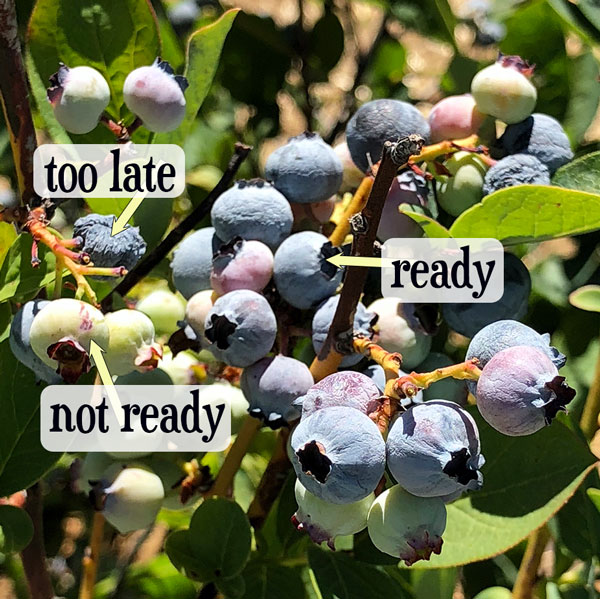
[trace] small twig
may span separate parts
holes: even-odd
[[[28,546],[21,551],[21,558],[32,599],[53,599],[55,595],[49,573],[46,567],[46,557],[43,533],[43,501],[40,483],[37,483],[27,490],[27,499],[24,507],[33,522],[34,530],[32,539]]]
[[[103,309],[108,310],[112,304],[112,294],[117,293],[124,296],[143,278],[151,272],[183,238],[190,231],[209,213],[215,201],[230,185],[238,170],[250,151],[252,147],[236,142],[234,153],[221,179],[201,204],[197,207],[157,245],[155,249],[145,256],[105,298],[102,302]]]
[[[115,585],[113,591],[109,594],[109,599],[117,599],[119,595],[126,577],[127,569],[132,563],[141,546],[148,538],[152,530],[152,525],[151,527],[146,528],[136,541],[134,546],[129,553],[126,558],[121,561],[117,566],[117,573]]]
[[[99,564],[100,550],[104,529],[104,524],[105,520],[102,512],[96,511],[93,516],[92,527],[89,546],[86,548],[82,562],[82,576],[79,594],[79,599],[93,599],[96,577]]]
[[[35,195],[33,184],[33,153],[37,146],[35,133],[29,101],[27,78],[22,56],[16,16],[14,0],[0,0],[0,96],[11,145],[21,197],[21,205],[30,205]]]
[[[340,247],[343,243],[350,230],[350,220],[352,216],[362,211],[369,197],[373,184],[374,179],[371,175],[367,175],[362,181],[336,227],[330,236],[329,239],[333,247]]]
[[[513,589],[512,595],[513,599],[532,599],[535,584],[537,580],[537,573],[543,552],[550,537],[549,528],[545,525],[532,533],[528,540],[527,545],[517,576]]]
[[[599,425],[600,405],[600,356],[599,354],[595,368],[594,378],[588,392],[584,406],[580,422],[580,426],[585,435],[588,440],[592,438],[598,429]]]

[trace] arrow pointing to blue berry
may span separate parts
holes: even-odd
[[[94,362],[103,385],[108,396],[109,401],[117,419],[120,427],[124,422],[122,406],[112,379],[103,355],[104,351],[93,339],[90,343],[90,356]]]
[[[378,257],[370,257],[348,256],[340,253],[326,259],[327,261],[333,264],[337,267],[340,268],[344,266],[351,266],[374,267],[380,268],[392,266],[392,260],[384,260]]]

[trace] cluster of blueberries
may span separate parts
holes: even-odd
[[[334,544],[334,538],[367,529],[375,547],[410,564],[440,552],[446,520],[446,503],[482,486],[480,441],[476,423],[464,406],[469,389],[484,420],[505,435],[528,435],[547,425],[575,394],[558,372],[566,358],[549,344],[549,338],[518,322],[526,312],[531,283],[527,269],[515,254],[505,254],[505,295],[495,304],[445,304],[442,313],[449,327],[471,339],[466,358],[475,359],[482,370],[478,381],[442,380],[404,400],[384,434],[375,422],[383,406],[386,375],[381,365],[364,365],[362,353],[345,354],[339,371],[317,382],[304,362],[287,355],[285,339],[309,322],[314,353],[321,351],[338,305],[344,272],[326,260],[339,250],[318,230],[299,230],[308,214],[314,229],[330,220],[337,192],[354,188],[381,155],[384,142],[416,134],[433,143],[470,138],[489,117],[507,124],[493,148],[497,161],[476,148],[456,147],[438,163],[434,173],[406,167],[392,183],[377,234],[380,240],[417,235],[414,222],[397,210],[405,202],[428,210],[437,205],[454,217],[488,194],[523,183],[550,184],[550,174],[573,157],[561,124],[545,114],[533,114],[537,93],[529,78],[533,69],[518,57],[503,57],[474,76],[471,94],[446,98],[434,106],[427,120],[407,102],[385,99],[365,103],[348,122],[345,142],[333,148],[309,131],[291,139],[268,157],[264,179],[238,181],[215,201],[211,213],[212,226],[195,231],[176,247],[171,264],[173,285],[187,301],[182,329],[185,336],[220,362],[242,370],[240,384],[251,414],[272,428],[294,426],[288,453],[297,475],[295,524],[315,541]],[[46,382],[74,381],[88,369],[91,340],[106,349],[106,359],[113,374],[121,376],[153,370],[162,358],[162,347],[155,340],[155,321],[139,310],[126,309],[105,315],[92,306],[73,298],[50,301],[34,300],[23,305],[11,324],[10,343],[16,357]],[[422,305],[402,304],[393,298],[379,298],[368,306],[358,303],[353,331],[402,356],[402,368],[424,372],[452,364],[448,357],[431,351],[433,328],[423,317]],[[152,465],[115,470],[110,462],[89,466],[104,486],[94,490],[110,521],[122,532],[152,520],[171,486],[157,484]],[[152,131],[164,131],[180,124],[185,111],[184,86],[163,61],[131,72],[125,83],[125,102]],[[111,238],[112,218],[91,214],[74,223],[79,246],[97,266],[133,266],[145,251],[145,242],[133,226]],[[69,131],[84,132],[92,123],[76,127],[87,108],[74,101],[87,77],[93,77],[96,90],[104,88],[94,69],[61,67],[56,82],[60,89],[49,94],[57,117]],[[90,95],[97,119],[109,101],[97,91]],[[386,466],[397,484],[384,491]],[[147,459],[137,454],[117,457],[122,460]]]

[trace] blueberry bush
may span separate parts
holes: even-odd
[[[600,393],[600,7],[590,0],[279,0],[0,0],[0,323],[0,596],[9,598],[360,599],[584,599],[600,594],[600,480],[598,476]],[[117,385],[197,385],[232,406],[232,440],[226,452],[51,454],[40,445],[39,399],[46,385],[99,385],[98,348]],[[33,188],[33,152],[39,144],[176,143],[186,151],[186,190],[180,198],[145,198],[122,233],[112,236],[113,223],[131,199],[80,198],[63,201],[38,196]],[[336,265],[336,256],[374,257],[388,238],[495,237],[505,246],[504,296],[493,304],[409,304],[381,297],[379,269]]]

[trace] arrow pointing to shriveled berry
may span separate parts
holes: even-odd
[[[111,231],[111,236],[114,236],[123,231],[127,226],[127,224],[141,204],[148,192],[143,192],[137,194],[132,198],[119,216],[114,218]]]
[[[380,268],[392,266],[392,261],[383,259],[378,257],[370,257],[348,256],[340,253],[328,258],[326,260],[339,268],[346,266],[351,266],[374,267]]]
[[[120,426],[122,426],[124,422],[122,406],[111,376],[103,356],[104,351],[93,339],[90,343],[90,355],[96,367],[114,413]]]

